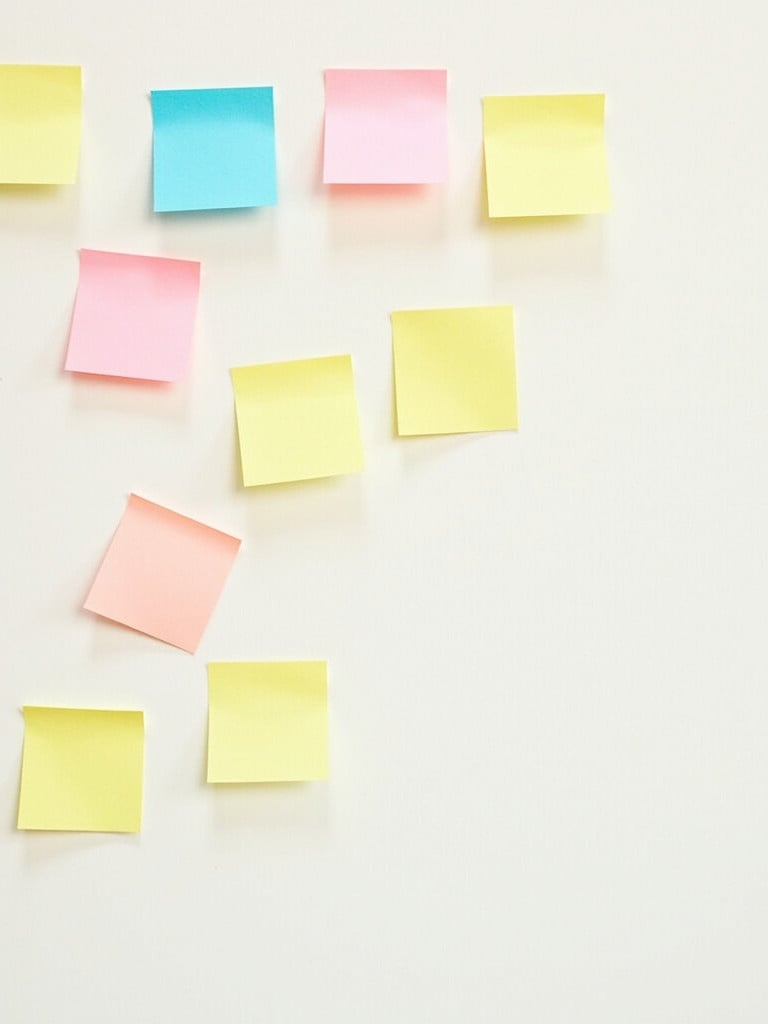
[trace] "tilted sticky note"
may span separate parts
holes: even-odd
[[[330,69],[325,72],[325,112],[323,182],[327,184],[420,184],[446,182],[448,170],[447,74],[445,70]]]
[[[82,373],[169,382],[185,379],[189,370],[199,290],[200,263],[193,261],[105,252],[85,249],[80,251],[80,273],[65,365],[65,370]]]
[[[297,360],[235,368],[231,371],[234,390],[243,480],[245,486],[304,480],[356,472],[364,468],[351,358],[345,355]]]
[[[326,779],[328,775],[327,666],[322,660],[301,662],[218,662],[208,664],[209,686],[208,758],[207,779],[210,783],[283,782]]]
[[[241,543],[239,539],[132,494],[84,604],[85,609],[191,652],[195,651],[229,574]]]
[[[82,98],[81,68],[77,66],[31,65],[0,65],[0,184],[70,184],[76,182],[80,147]]]
[[[277,203],[275,135],[272,87],[201,89],[152,91],[154,207],[155,212],[186,211],[269,206]]]
[[[17,828],[27,830],[51,830],[109,832],[140,832],[142,817],[144,734],[144,712],[136,711],[25,706],[23,710],[25,726]]]
[[[513,315],[512,306],[393,311],[392,319],[397,430],[399,436],[456,433],[516,429],[518,425]]]
[[[486,97],[483,101],[485,167],[489,216],[493,218],[590,214],[609,210],[610,203],[604,135],[604,96],[600,94],[580,95],[506,96]]]

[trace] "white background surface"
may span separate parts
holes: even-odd
[[[84,133],[79,186],[60,190],[0,189],[0,413],[2,504],[0,771],[0,1016],[4,1024],[206,1022],[441,1024],[763,1024],[768,1018],[768,773],[766,661],[766,190],[764,8],[758,3],[396,1],[378,10],[349,2],[42,2],[5,5],[0,60],[84,65]],[[75,380],[61,373],[81,246],[203,260],[202,294],[192,379],[172,390]],[[509,302],[517,309],[520,433],[401,441],[392,439],[390,309]],[[242,552],[196,657],[92,617],[78,610],[131,490],[244,537]],[[613,213],[601,219],[488,224],[481,205],[481,95],[605,90]],[[144,832],[138,837],[16,833],[23,703],[144,707],[147,720]],[[319,184],[324,66],[448,66],[452,168],[449,187],[402,194],[333,193]],[[151,214],[151,88],[275,84],[280,202],[275,210],[160,216]],[[239,485],[229,366],[346,351],[354,360],[368,468],[360,477],[245,491]],[[213,788],[204,785],[207,659],[328,658],[330,668],[332,780],[326,785]]]

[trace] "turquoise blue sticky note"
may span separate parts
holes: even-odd
[[[159,212],[184,211],[269,206],[277,203],[274,109],[272,87],[152,90],[154,211]]]

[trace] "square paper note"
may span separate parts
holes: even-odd
[[[23,708],[25,727],[18,819],[18,829],[114,832],[137,832],[141,830],[143,784],[144,728],[143,712],[27,706]]]
[[[325,662],[310,661],[306,662],[243,662],[209,664],[208,783],[282,782],[324,779],[328,777],[327,704],[327,670]]]
[[[275,135],[272,87],[152,91],[151,98],[153,116],[154,210],[159,212],[273,206],[277,201]]]
[[[325,77],[324,183],[329,184],[417,184],[445,182],[448,175],[447,77],[446,70],[369,70],[326,70]]]
[[[257,365],[232,369],[243,479],[244,486],[303,480],[360,471],[364,467],[351,358],[346,355]]]
[[[80,146],[82,94],[81,85],[81,68],[75,66],[17,65],[0,65],[0,184],[70,184],[76,181]]]
[[[236,538],[132,494],[84,605],[85,609],[191,652],[196,650],[242,542]]]
[[[517,407],[513,317],[512,307],[502,306],[393,312],[392,317],[397,427],[399,436],[517,429]]]
[[[488,211],[490,217],[523,217],[588,214],[606,211],[610,206],[604,138],[604,95],[559,95],[486,97],[483,102],[484,138]]]
[[[199,262],[87,250],[81,250],[79,282],[70,332],[65,369],[74,372],[167,382],[183,380],[188,374],[199,290],[200,266]]]

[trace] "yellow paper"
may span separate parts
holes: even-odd
[[[509,306],[401,311],[392,313],[397,430],[399,436],[456,433],[516,429],[518,425],[516,383],[513,309]]]
[[[364,467],[351,358],[345,355],[257,365],[232,369],[243,479],[244,486],[260,485],[325,477],[359,471]]]
[[[16,65],[0,65],[0,184],[70,184],[76,182],[80,142],[82,96],[81,83],[81,68],[76,66]]]
[[[484,140],[488,211],[490,218],[588,214],[606,211],[610,206],[604,137],[604,94],[580,95],[508,96],[486,97],[483,101]]]
[[[281,782],[326,779],[328,774],[327,713],[327,669],[325,662],[209,662],[208,783]]]
[[[25,725],[18,821],[18,829],[114,832],[137,832],[141,830],[143,784],[144,720],[142,711],[104,710],[28,706],[23,709]]]

